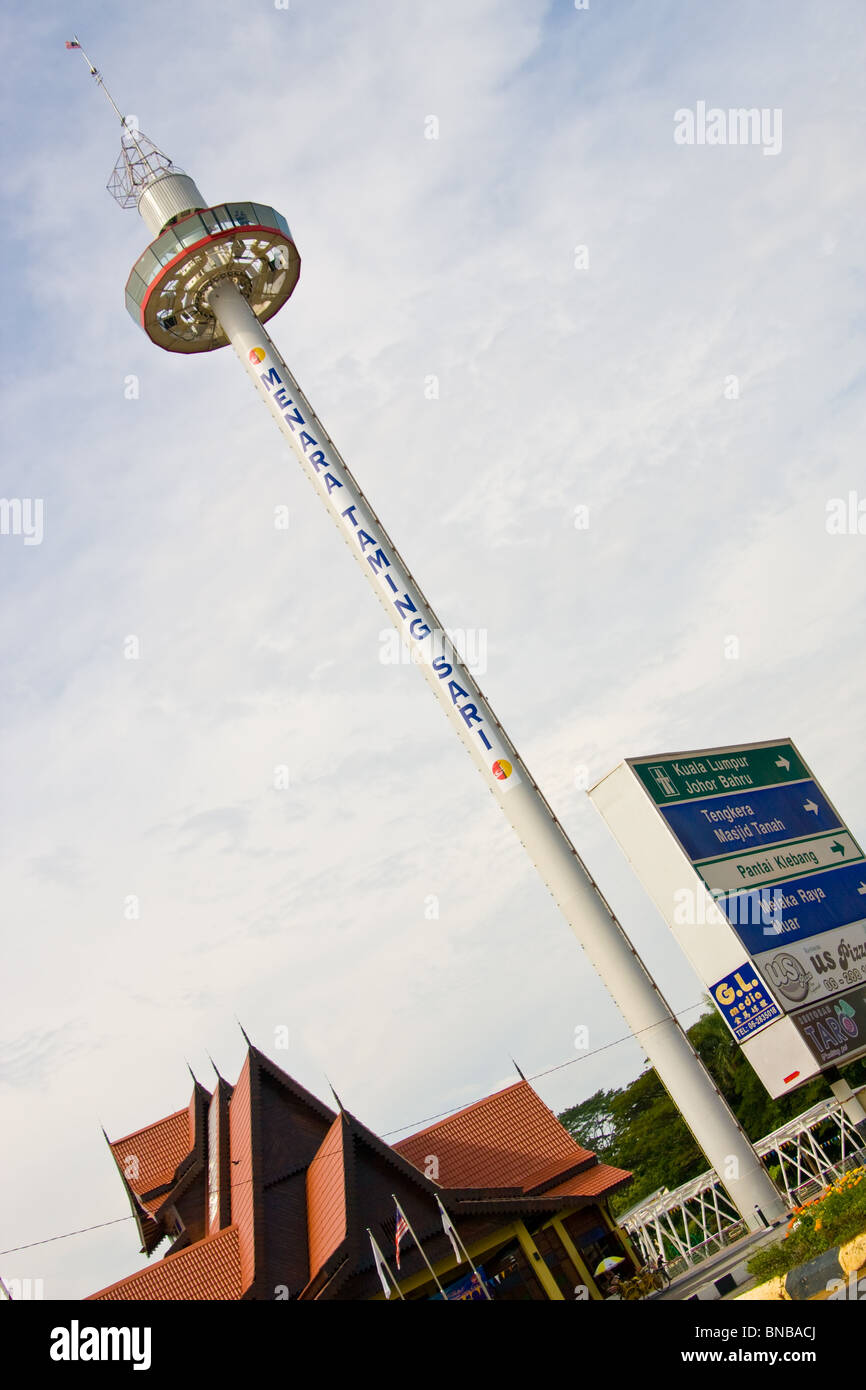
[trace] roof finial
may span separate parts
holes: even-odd
[[[526,1078],[523,1073],[521,1069],[513,1057],[511,1057],[512,1063],[519,1076],[521,1080],[525,1082]]]
[[[206,1052],[206,1055],[217,1077],[221,1081],[225,1081],[225,1079],[220,1072],[216,1064],[210,1054]]]
[[[240,1021],[235,1014],[236,1023],[237,1022],[241,1032],[248,1047],[252,1048],[253,1045],[243,1026]]]
[[[340,1112],[344,1114],[344,1106],[326,1074],[326,1080]]]

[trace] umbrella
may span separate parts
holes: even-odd
[[[625,1262],[623,1257],[607,1257],[601,1261],[595,1270],[595,1274],[598,1275],[606,1273],[617,1266]]]

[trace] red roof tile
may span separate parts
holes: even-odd
[[[137,1196],[172,1182],[177,1167],[192,1151],[194,1139],[191,1129],[189,1109],[185,1108],[153,1124],[116,1141],[110,1141],[110,1147],[120,1170],[126,1177],[132,1190]],[[152,1209],[159,1205],[159,1200],[145,1204]],[[134,1157],[136,1164],[129,1162]]]
[[[239,1300],[242,1294],[238,1234],[236,1226],[231,1226],[89,1296],[86,1301],[158,1301]]]
[[[613,1190],[621,1184],[631,1180],[632,1173],[600,1162],[589,1169],[570,1178],[558,1185],[547,1189],[541,1194],[546,1198],[564,1196],[596,1196]]]
[[[541,1166],[533,1172],[523,1187],[523,1192],[536,1191],[544,1184],[551,1186],[557,1179],[562,1180],[580,1164],[595,1166],[597,1160],[587,1152],[580,1150],[578,1145],[577,1153],[565,1158],[558,1158],[547,1164]]]
[[[423,1172],[430,1156],[438,1159],[437,1183],[450,1188],[530,1188],[559,1172],[594,1158],[590,1152],[579,1147],[528,1083],[521,1081],[392,1146]]]
[[[527,1082],[521,1081],[389,1147],[348,1114],[329,1112],[251,1047],[228,1104],[228,1165],[221,1177],[230,1191],[231,1225],[90,1296],[95,1301],[265,1298],[276,1283],[286,1283],[304,1298],[338,1298],[358,1262],[358,1242],[370,1264],[362,1228],[371,1220],[375,1229],[384,1229],[394,1216],[389,1194],[396,1190],[419,1202],[418,1186],[432,1212],[428,1176],[455,1192],[456,1205],[479,1211],[551,1208],[589,1204],[626,1183],[632,1175],[603,1163],[575,1142]],[[109,1145],[133,1195],[144,1248],[152,1251],[167,1231],[140,1210],[154,1211],[167,1201],[200,1201],[203,1221],[206,1202],[206,1127],[202,1122],[208,1092],[197,1085],[190,1106]],[[291,1091],[291,1106],[274,1086]],[[438,1171],[430,1172],[429,1157],[438,1159]],[[160,1188],[167,1190],[154,1198],[144,1195]]]
[[[310,1280],[312,1281],[346,1236],[346,1187],[344,1141],[344,1122],[342,1114],[338,1114],[309,1166],[306,1176],[308,1241]]]

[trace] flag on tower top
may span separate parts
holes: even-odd
[[[80,49],[81,45],[77,40],[66,40],[65,45],[66,49]]]

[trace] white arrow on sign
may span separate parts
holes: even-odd
[[[775,764],[778,767],[783,767],[786,771],[790,771],[790,762],[782,756],[780,755]]]
[[[858,887],[858,893],[862,895],[866,895],[866,882],[862,882]]]
[[[807,801],[809,802],[804,803],[804,810],[813,812],[818,816],[819,809],[818,805],[812,801]]]

